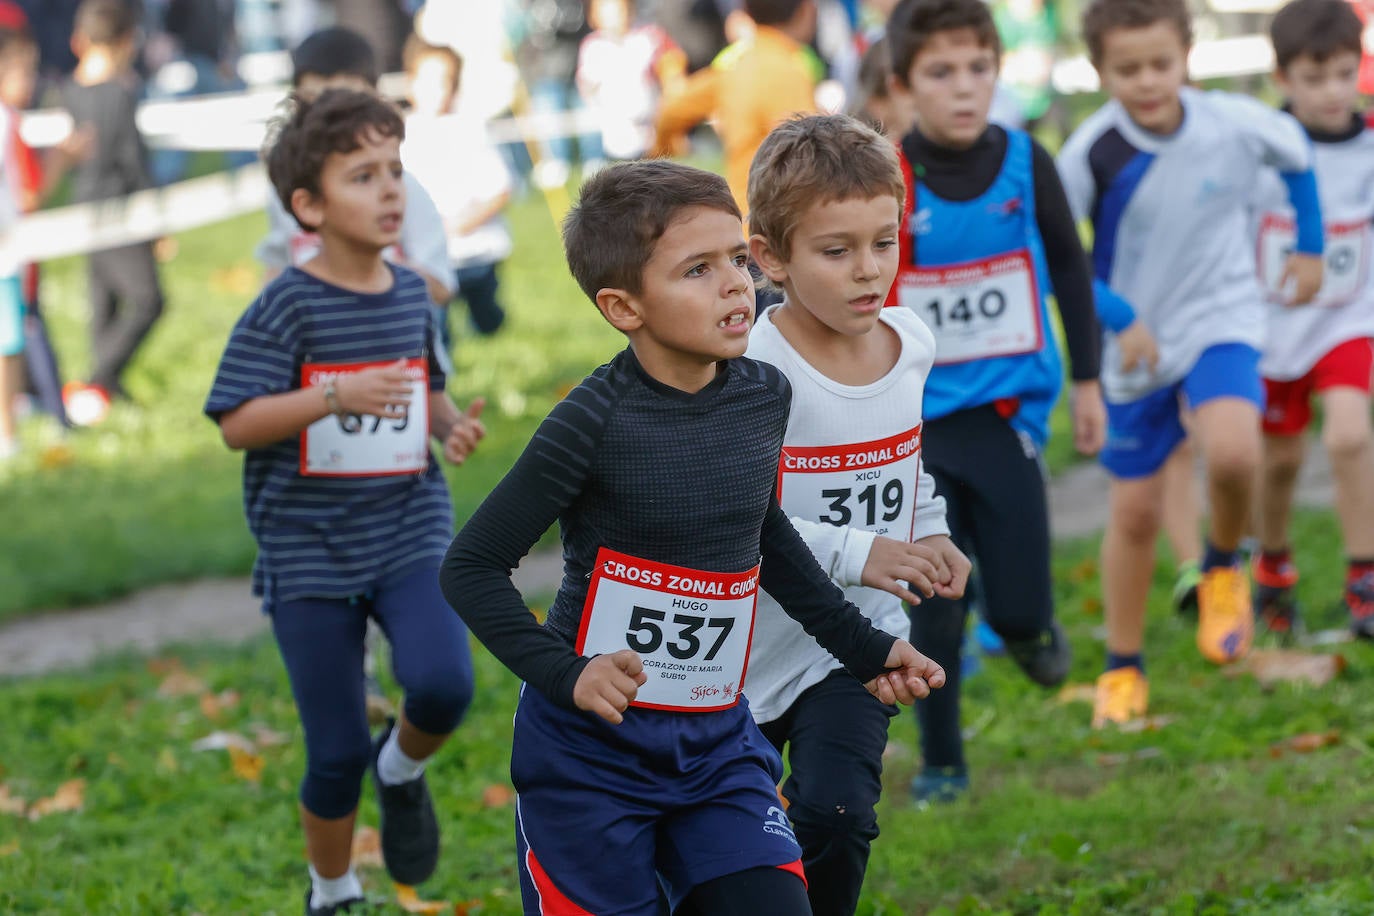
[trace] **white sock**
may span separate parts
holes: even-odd
[[[380,753],[377,768],[380,779],[385,785],[396,785],[417,779],[424,771],[426,761],[413,759],[405,754],[399,746],[398,739],[399,728],[394,728]]]
[[[310,864],[309,869],[312,885],[312,890],[310,904],[311,908],[320,908],[364,896],[358,877],[351,866],[343,875],[335,878],[325,878],[319,875],[314,866]]]

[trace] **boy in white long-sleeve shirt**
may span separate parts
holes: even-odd
[[[1084,122],[1066,143],[1057,161],[1074,216],[1093,221],[1097,306],[1107,334],[1101,373],[1108,415],[1108,438],[1100,459],[1112,476],[1110,510],[1102,560],[1108,660],[1097,686],[1094,726],[1142,717],[1149,703],[1142,648],[1146,601],[1153,573],[1164,486],[1161,468],[1186,435],[1196,436],[1207,468],[1210,519],[1198,596],[1197,647],[1208,660],[1221,665],[1242,658],[1250,647],[1254,629],[1248,578],[1236,554],[1247,523],[1260,457],[1259,420],[1264,400],[1258,367],[1265,325],[1247,216],[1248,194],[1265,166],[1281,170],[1297,213],[1297,241],[1282,270],[1291,301],[1306,302],[1321,284],[1321,219],[1309,142],[1295,119],[1241,96],[1186,87],[1191,23],[1183,0],[1094,0],[1084,15],[1083,34],[1111,101]],[[1181,402],[1192,416],[1185,435]]]
[[[882,308],[899,263],[898,233],[906,192],[894,147],[875,132],[846,116],[812,116],[783,123],[763,142],[749,175],[751,251],[767,277],[785,291],[784,301],[757,316],[747,355],[777,366],[791,382],[793,395],[779,470],[779,502],[830,576],[876,625],[899,637],[910,628],[901,600],[919,604],[918,593],[960,597],[971,565],[948,537],[944,503],[920,463],[922,389],[934,360],[935,338],[913,311]],[[786,744],[792,772],[782,788],[803,856],[814,914],[853,914],[857,902],[872,840],[878,833],[875,811],[891,707],[878,702],[768,596],[760,595],[746,691],[756,723],[780,752]]]

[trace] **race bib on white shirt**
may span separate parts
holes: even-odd
[[[1371,230],[1367,220],[1341,223],[1326,223],[1324,227],[1324,268],[1322,285],[1311,305],[1326,307],[1340,307],[1352,301],[1365,289],[1370,264]],[[1259,273],[1266,293],[1271,300],[1283,301],[1286,295],[1280,283],[1287,257],[1294,251],[1296,230],[1294,220],[1283,215],[1268,212],[1262,220],[1259,233],[1257,259]]]
[[[301,433],[301,458],[300,473],[304,476],[350,477],[392,476],[418,473],[427,469],[429,458],[428,431],[428,363],[423,357],[407,360],[406,372],[411,384],[411,399],[404,416],[398,419],[352,414],[326,416],[312,424]],[[302,386],[320,385],[333,378],[389,363],[304,364],[302,368]]]
[[[912,430],[886,439],[845,445],[806,447],[784,445],[781,453],[778,498],[787,515],[839,526],[858,528],[909,542],[914,532],[918,479],[920,468],[921,428],[919,424]]]
[[[921,317],[936,337],[936,366],[1039,351],[1043,344],[1039,294],[1031,255],[1027,249],[1003,255],[936,268],[906,267],[899,274],[898,301]]]
[[[737,573],[706,572],[638,559],[603,547],[598,552],[576,645],[578,653],[585,656],[609,654],[628,648],[641,656],[647,678],[631,706],[687,712],[707,712],[733,707],[743,686],[753,628],[759,567]]]

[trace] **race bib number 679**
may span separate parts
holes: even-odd
[[[428,438],[428,363],[423,357],[407,360],[406,371],[411,387],[410,401],[402,418],[390,418],[357,414],[327,415],[301,432],[300,473],[306,476],[362,477],[413,474],[426,470],[429,461]],[[307,364],[302,366],[302,387],[319,384],[384,363],[346,364]]]

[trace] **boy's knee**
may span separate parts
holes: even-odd
[[[1151,542],[1158,535],[1162,522],[1162,506],[1155,502],[1140,500],[1129,500],[1117,504],[1114,510],[1115,526],[1128,540],[1142,542]]]
[[[1368,424],[1353,424],[1345,425],[1327,424],[1322,431],[1322,443],[1331,461],[1337,463],[1358,459],[1369,450],[1374,441],[1374,436]]]
[[[439,670],[407,686],[405,704],[406,718],[419,729],[432,734],[446,734],[454,730],[463,717],[471,703],[474,693],[473,677],[469,670]]]
[[[1212,480],[1221,485],[1243,485],[1253,481],[1259,469],[1259,454],[1249,441],[1238,441],[1217,444],[1208,456],[1208,473]]]
[[[325,819],[335,819],[346,815],[357,807],[363,779],[371,761],[371,744],[365,740],[327,753],[316,753],[309,756],[306,775],[301,792],[301,801],[305,808],[316,816]]]

